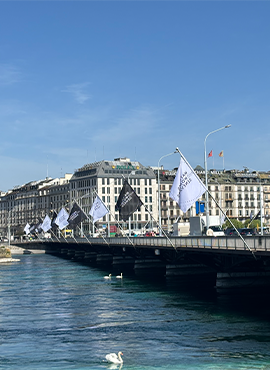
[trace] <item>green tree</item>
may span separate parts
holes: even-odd
[[[260,228],[261,223],[260,220],[256,219],[258,220],[253,220],[251,223],[250,220],[246,220],[244,223],[244,226],[250,228],[256,228],[256,229]]]
[[[236,219],[230,219],[231,223],[228,220],[226,220],[224,224],[222,226],[223,229],[232,228],[232,225],[231,224],[232,223],[236,229],[243,228],[243,223],[240,221]]]

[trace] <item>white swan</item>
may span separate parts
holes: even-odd
[[[116,278],[122,279],[123,278],[123,274],[121,272],[121,274],[116,276]]]
[[[104,276],[104,279],[111,279],[111,274],[107,275],[109,276]]]
[[[123,357],[123,353],[122,352],[118,352],[118,354],[112,353],[106,355],[105,357],[108,362],[116,364],[121,364],[123,363],[123,359],[121,358],[121,354]]]

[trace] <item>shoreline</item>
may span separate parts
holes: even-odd
[[[18,247],[14,245],[10,245],[10,246],[7,245],[6,247],[10,249],[12,256],[18,254],[20,255],[25,254],[44,254],[45,252],[45,250],[37,250],[33,249],[25,248]],[[25,251],[29,252],[31,253],[25,253]]]

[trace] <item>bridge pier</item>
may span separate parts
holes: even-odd
[[[97,258],[97,253],[95,252],[91,252],[87,251],[86,253],[85,251],[84,260],[86,262],[91,263],[95,263]]]
[[[120,256],[115,255],[113,258],[112,264],[115,269],[119,270],[126,269],[124,270],[130,269],[128,270],[133,269],[135,261],[135,258],[131,257],[132,256],[118,255]]]
[[[111,265],[113,261],[113,255],[111,254],[102,253],[98,253],[96,256],[96,264],[99,265]]]
[[[150,258],[149,259],[145,258],[146,259],[136,259],[134,265],[134,271],[137,276],[165,276],[166,268],[166,263],[158,259]]]
[[[231,289],[239,289],[237,290],[246,289],[250,289],[254,288],[255,289],[262,288],[270,286],[270,269],[265,271],[241,272],[218,272],[216,282],[216,288],[218,292],[222,292]]]
[[[202,264],[166,264],[166,279],[170,279],[177,280],[178,283],[190,285],[201,286],[210,286],[214,287],[216,280],[216,271],[213,269]]]

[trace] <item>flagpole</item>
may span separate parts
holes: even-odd
[[[229,222],[236,232],[239,237],[240,237],[244,244],[247,248],[252,254],[255,259],[256,260],[257,260],[256,255],[255,257],[254,253],[248,245],[242,236],[237,229],[233,224],[219,205],[215,199],[210,192],[208,192],[210,196],[222,213]]]
[[[208,231],[209,225],[209,208],[208,189],[208,178],[207,167],[206,148],[206,141],[209,135],[210,135],[226,128],[232,127],[230,126],[232,125],[227,125],[225,126],[220,128],[213,131],[212,131],[206,135],[204,142],[204,157],[205,181],[205,185],[207,190],[206,195],[206,228]]]
[[[106,244],[109,245],[109,244],[105,239],[103,236],[95,226],[93,222],[90,218],[83,210],[80,206],[79,207],[84,215],[85,215],[86,219],[90,220],[93,224],[94,228],[96,228],[96,229],[103,239]],[[91,246],[92,244],[85,234],[82,227],[81,229],[80,229],[80,230],[83,234],[88,242],[89,242]],[[86,196],[87,195],[92,194],[90,193],[85,195],[84,196],[79,198],[80,199]],[[76,199],[73,203],[73,206],[76,201]],[[75,238],[74,238],[77,243],[78,243]],[[78,225],[75,226],[78,227]]]
[[[52,226],[51,229],[52,232],[54,236],[55,236],[59,243],[61,243],[61,241],[60,240],[52,230],[52,227],[54,226],[50,225]],[[60,231],[61,231],[56,223],[54,223]],[[54,211],[57,215],[57,213],[55,209],[51,210]],[[66,241],[67,244],[68,242],[66,239],[66,238],[63,239]]]
[[[159,224],[159,230],[162,231],[163,231],[163,235],[165,235],[165,236],[173,248],[177,251],[176,247],[175,246],[172,242],[171,240],[164,231]],[[151,218],[158,224],[157,220],[155,220],[155,219],[150,212],[146,206],[144,204],[144,206],[146,210],[150,215]]]
[[[238,235],[240,237],[244,244],[247,248],[253,255],[256,260],[256,257],[253,252],[243,238],[235,227],[231,221],[224,212],[215,199],[210,192],[206,188],[206,194],[210,195],[213,200],[222,213],[232,226],[234,228]],[[201,181],[196,173],[192,168],[186,159],[177,147],[176,149],[179,153],[182,158],[193,172],[200,181]]]
[[[103,204],[108,210],[110,212],[108,212],[113,218],[116,222],[121,230],[125,235],[133,247],[135,248],[134,244],[133,243],[130,239],[126,234],[120,224],[116,219],[114,216],[104,203],[102,199],[100,198],[99,198],[100,200]],[[94,189],[94,191],[98,197],[98,195],[97,192]]]

